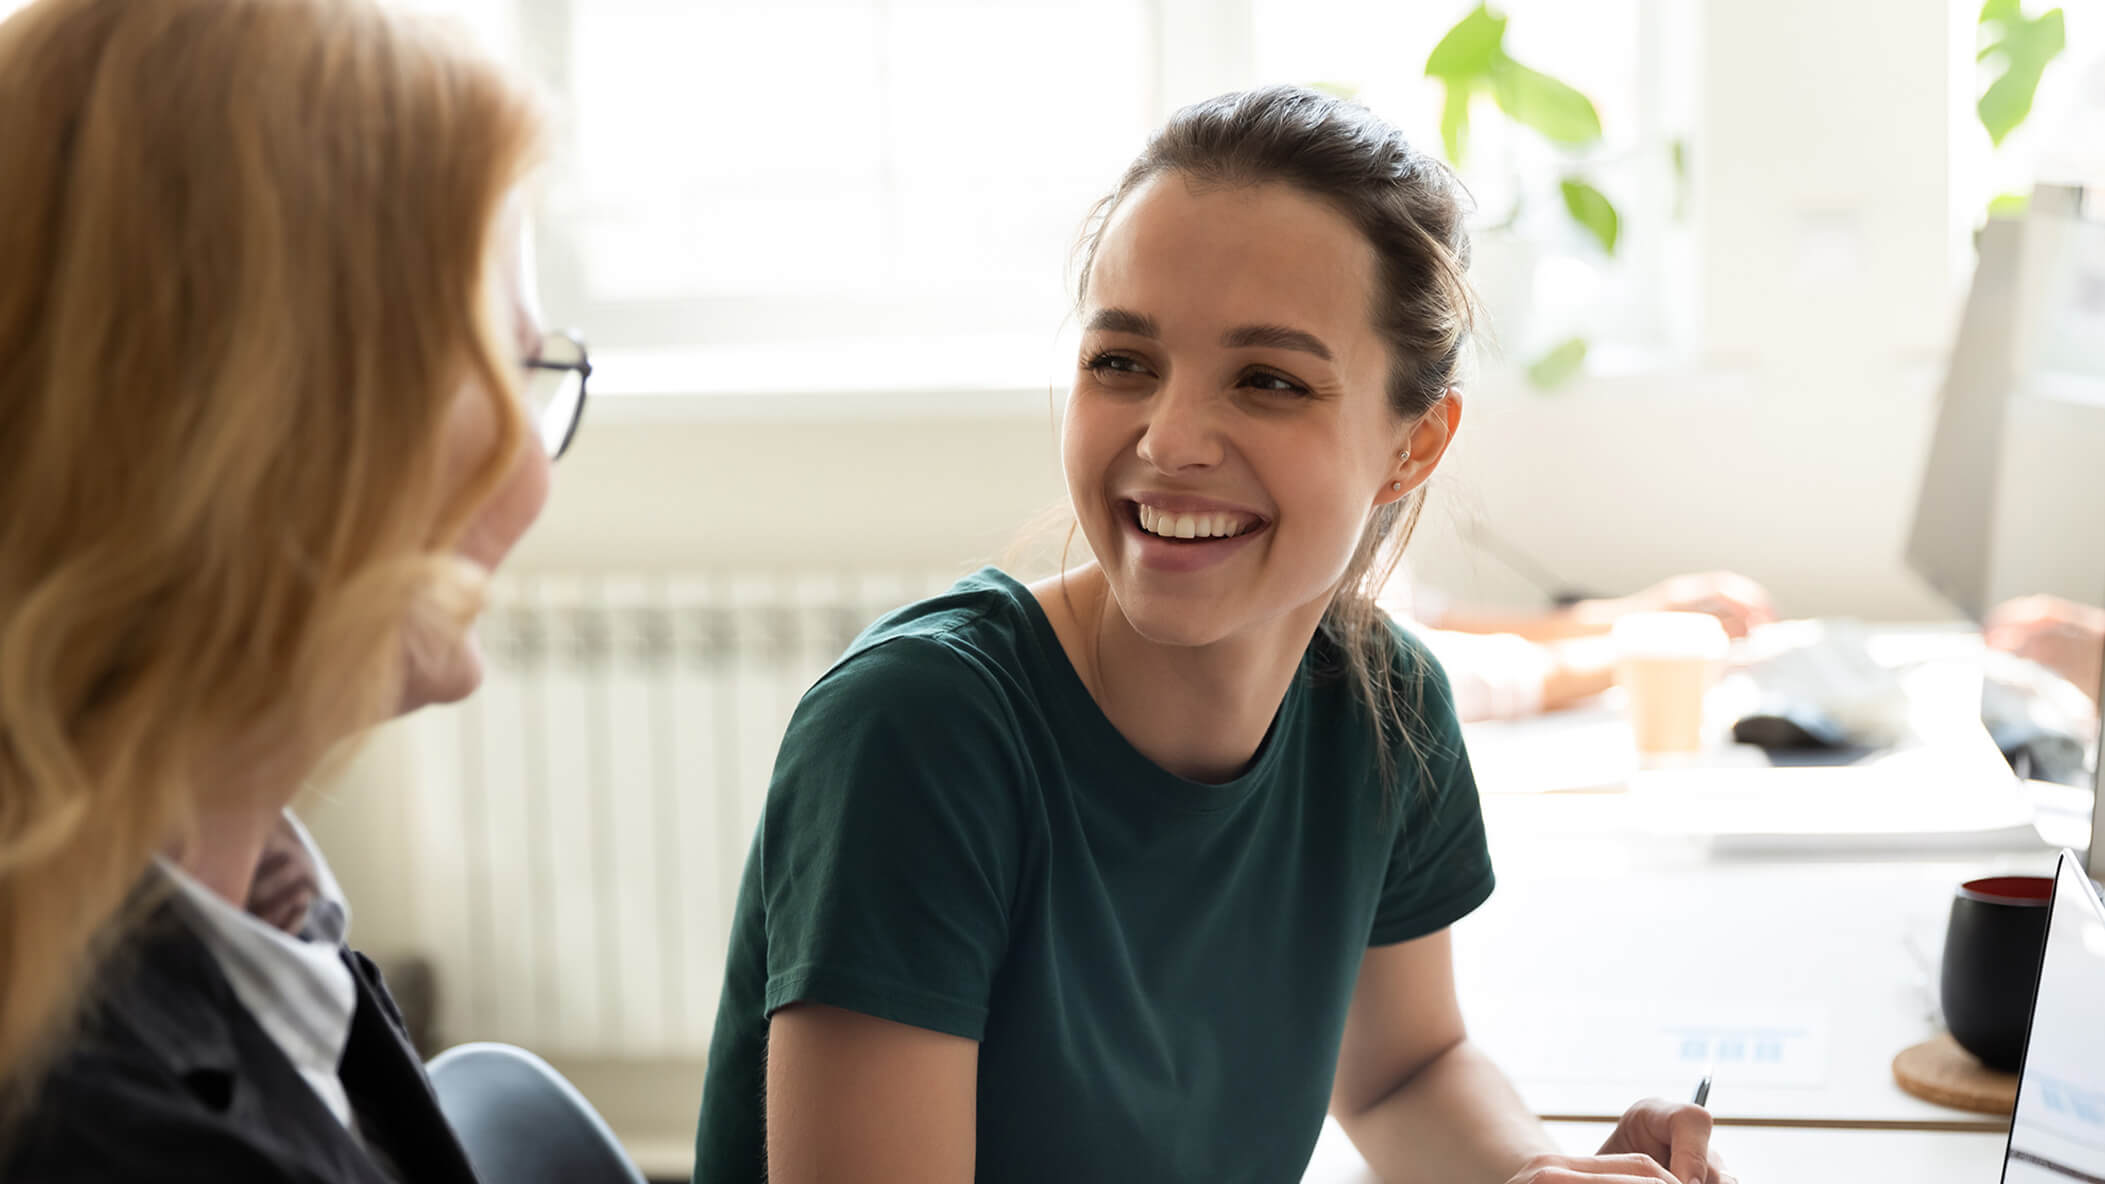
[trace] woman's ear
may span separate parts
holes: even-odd
[[[1450,387],[1437,402],[1408,426],[1399,437],[1395,463],[1391,465],[1384,482],[1375,499],[1375,505],[1384,505],[1401,499],[1420,486],[1431,476],[1453,440],[1461,419],[1461,396],[1458,388]]]

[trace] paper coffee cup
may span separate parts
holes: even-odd
[[[1611,632],[1617,655],[1616,678],[1626,697],[1626,712],[1638,753],[1647,757],[1693,754],[1703,748],[1703,699],[1722,671],[1730,641],[1722,625],[1713,617],[1702,613],[1661,612],[1628,614],[1615,622]]]

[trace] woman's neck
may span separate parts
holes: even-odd
[[[279,809],[240,811],[226,810],[202,812],[197,819],[195,835],[167,854],[172,861],[218,896],[239,908],[246,908],[266,840],[278,822]]]
[[[1320,604],[1231,638],[1203,646],[1163,645],[1139,635],[1120,611],[1099,568],[1091,564],[1060,577],[1032,586],[1071,662],[1103,713],[1138,751],[1168,771],[1195,781],[1217,783],[1232,780],[1247,768],[1264,739],[1295,676],[1321,614]]]
[[[199,805],[191,834],[163,852],[168,858],[216,894],[239,908],[246,908],[264,847],[304,780],[305,762],[287,757],[231,760],[198,782],[207,792]]]

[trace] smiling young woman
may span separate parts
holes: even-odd
[[[1079,294],[1084,336],[1061,442],[1068,493],[1093,561],[1029,588],[991,568],[875,624],[804,698],[785,738],[741,893],[703,1101],[696,1179],[719,1181],[1297,1180],[1329,1110],[1393,1181],[1717,1180],[1704,1112],[1640,1102],[1599,1157],[1560,1157],[1508,1085],[1465,1038],[1446,935],[1493,887],[1479,805],[1445,675],[1372,604],[1461,417],[1454,383],[1471,324],[1461,203],[1452,176],[1364,109],[1296,88],[1231,94],[1178,112],[1131,167],[1093,220]]]

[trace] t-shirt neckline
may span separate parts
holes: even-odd
[[[1144,755],[1119,731],[1095,700],[1066,651],[1042,605],[1028,587],[998,568],[986,567],[978,575],[1014,602],[1029,626],[1030,640],[1039,648],[1048,698],[1074,729],[1072,742],[1061,745],[1070,752],[1081,752],[1086,760],[1120,778],[1119,791],[1130,796],[1132,787],[1185,810],[1210,811],[1232,808],[1274,779],[1273,774],[1281,759],[1282,742],[1302,698],[1306,676],[1305,658],[1249,765],[1236,777],[1221,783],[1200,782],[1171,772]]]

